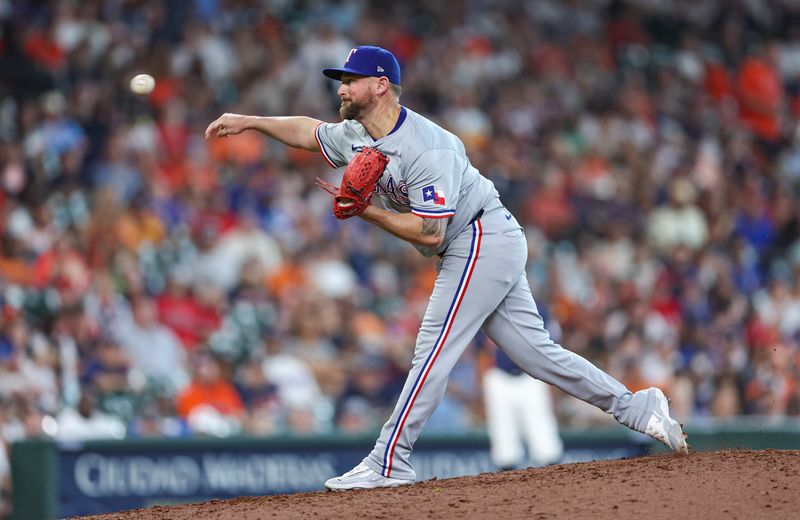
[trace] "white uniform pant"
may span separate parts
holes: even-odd
[[[529,374],[611,414],[621,423],[642,433],[656,406],[655,398],[648,392],[633,394],[622,384],[580,356],[554,343],[544,325],[530,290],[525,271],[528,248],[521,228],[508,230],[509,220],[504,211],[490,211],[463,231],[450,243],[439,264],[439,273],[418,334],[410,371],[394,411],[383,427],[374,448],[364,461],[374,471],[386,477],[415,481],[416,474],[410,461],[413,446],[426,422],[444,396],[450,372],[480,328],[518,366]]]
[[[528,455],[527,464],[537,466],[551,464],[559,461],[563,453],[563,445],[558,433],[558,429],[548,385],[525,374],[514,375],[492,366],[484,375],[483,385],[487,424],[492,462],[499,468],[514,467],[526,462],[525,447]]]

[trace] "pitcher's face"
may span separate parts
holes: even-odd
[[[338,92],[341,99],[340,114],[343,119],[358,120],[364,113],[375,101],[374,85],[378,78],[360,76],[348,74],[344,74]]]

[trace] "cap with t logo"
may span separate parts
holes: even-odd
[[[375,77],[387,77],[390,82],[396,85],[400,85],[401,78],[400,67],[394,55],[389,51],[380,47],[372,46],[360,46],[350,50],[342,68],[325,68],[322,73],[333,79],[340,80],[344,73]]]

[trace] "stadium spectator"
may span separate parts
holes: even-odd
[[[138,371],[156,384],[163,384],[168,388],[177,389],[182,388],[187,383],[185,352],[180,342],[173,332],[158,321],[156,304],[149,296],[140,295],[133,298],[130,318],[125,317],[119,318],[113,324],[117,340],[131,360],[132,368]]]
[[[88,391],[84,391],[81,396],[77,408],[65,407],[56,415],[57,427],[56,439],[66,441],[80,441],[96,439],[120,439],[125,437],[126,431],[125,424],[118,418],[114,417],[99,410],[94,395]]]
[[[242,417],[245,411],[244,405],[238,391],[220,365],[219,361],[207,352],[194,352],[191,359],[192,375],[191,382],[176,395],[176,407],[179,416],[187,421],[192,431],[201,434],[211,434],[223,436],[240,430]]]

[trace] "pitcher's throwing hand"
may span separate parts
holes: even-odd
[[[247,121],[248,116],[239,114],[225,113],[213,122],[209,124],[205,132],[205,138],[208,139],[213,136],[216,137],[225,137],[238,134],[249,128]]]

